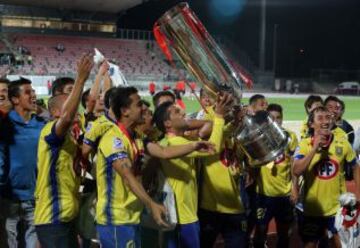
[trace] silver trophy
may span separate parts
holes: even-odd
[[[203,86],[211,95],[216,96],[217,92],[226,91],[232,93],[237,99],[239,106],[242,93],[243,83],[242,78],[238,71],[233,68],[228,59],[200,21],[191,9],[187,3],[183,2],[173,7],[160,17],[154,26],[154,35],[160,47],[168,59],[172,61],[172,55],[171,51],[176,54],[184,66]],[[243,119],[234,135],[236,140],[252,165],[261,165],[274,160],[278,156],[283,152],[288,143],[288,137],[287,133],[283,131],[279,125],[270,118],[267,112],[263,112],[253,115],[255,116],[246,115]]]

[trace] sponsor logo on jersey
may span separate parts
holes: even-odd
[[[338,162],[332,159],[327,159],[320,161],[315,167],[315,172],[317,177],[323,180],[328,180],[336,176],[339,170],[339,166]]]

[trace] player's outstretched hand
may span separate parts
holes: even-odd
[[[77,75],[78,79],[82,82],[85,82],[88,78],[90,74],[91,70],[93,66],[93,59],[91,55],[92,54],[84,54],[77,63]]]
[[[155,202],[152,202],[150,207],[151,213],[155,221],[159,226],[168,227],[169,227],[169,225],[165,220],[168,215],[166,208],[162,205]]]

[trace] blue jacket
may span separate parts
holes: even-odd
[[[12,132],[9,139],[5,141],[0,138],[0,194],[5,197],[17,200],[30,200],[34,199],[34,193],[36,182],[37,160],[37,152],[40,133],[45,123],[43,119],[34,115],[33,115],[28,123],[25,123],[21,116],[16,111],[12,110],[9,114],[9,119],[12,127],[10,131]]]

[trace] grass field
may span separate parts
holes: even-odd
[[[283,107],[284,111],[284,120],[291,121],[301,121],[305,119],[306,113],[305,115],[304,104],[305,98],[293,98],[290,97],[286,98],[267,98],[269,103],[275,103],[279,104]],[[351,120],[360,120],[360,97],[347,97],[343,99],[346,105],[346,109],[344,119]],[[186,112],[191,113],[199,110],[200,106],[197,100],[193,101],[188,98],[184,98],[184,101],[187,107]],[[245,104],[248,103],[248,98],[245,98],[241,101]],[[146,100],[151,101],[151,97],[144,97]]]

